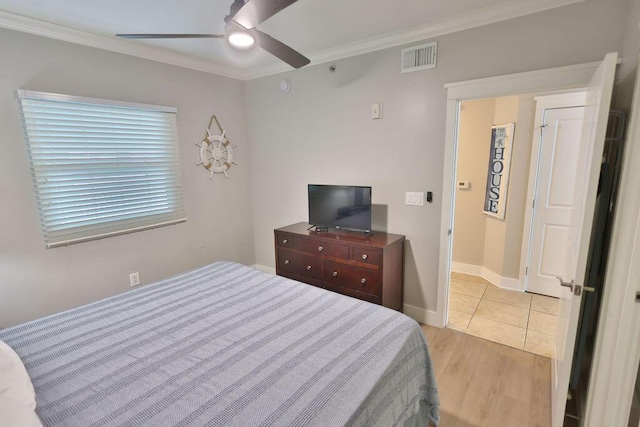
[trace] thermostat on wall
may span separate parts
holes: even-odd
[[[466,189],[470,188],[470,182],[468,181],[458,181],[457,183],[457,187],[461,189]]]

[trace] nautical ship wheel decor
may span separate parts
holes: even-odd
[[[226,131],[222,129],[217,117],[213,114],[206,132],[206,137],[199,143],[197,142],[194,144],[200,147],[200,157],[201,161],[197,163],[197,166],[202,166],[210,172],[209,179],[212,179],[214,173],[223,173],[228,179],[228,171],[232,165],[238,165],[233,159],[233,151],[236,146],[232,145],[225,135]],[[214,119],[221,134],[211,134],[211,127]]]

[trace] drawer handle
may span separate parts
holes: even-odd
[[[368,255],[366,254],[362,254],[362,259],[364,260],[368,259]]]
[[[282,242],[283,244],[287,244],[288,243],[288,239],[283,239]]]
[[[366,283],[366,279],[364,278],[362,278],[360,282],[362,283],[360,284],[365,284]]]
[[[310,266],[309,264],[307,267],[307,270],[311,270],[312,268],[311,264]]]
[[[332,273],[333,277],[335,277],[339,274],[337,273],[339,272],[335,271]]]
[[[323,246],[319,246],[318,249],[319,252],[322,252],[324,248]]]
[[[290,260],[288,259],[287,258],[284,262],[285,265],[290,263]]]

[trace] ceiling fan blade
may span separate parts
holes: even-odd
[[[265,33],[255,29],[253,29],[248,31],[254,38],[259,46],[268,52],[295,68],[300,68],[309,64],[310,60],[295,50]]]
[[[244,27],[248,29],[254,28],[269,18],[297,1],[298,0],[248,0],[240,9],[236,14],[230,17],[235,21]]]
[[[116,34],[117,37],[129,39],[177,39],[200,38],[224,38],[224,35],[208,34]]]

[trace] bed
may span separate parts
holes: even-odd
[[[438,395],[427,345],[419,325],[401,313],[231,262],[219,262],[107,299],[0,331],[0,339],[13,348],[23,361],[35,389],[38,415],[44,426],[319,426],[414,425],[423,427],[429,422],[438,423]]]

